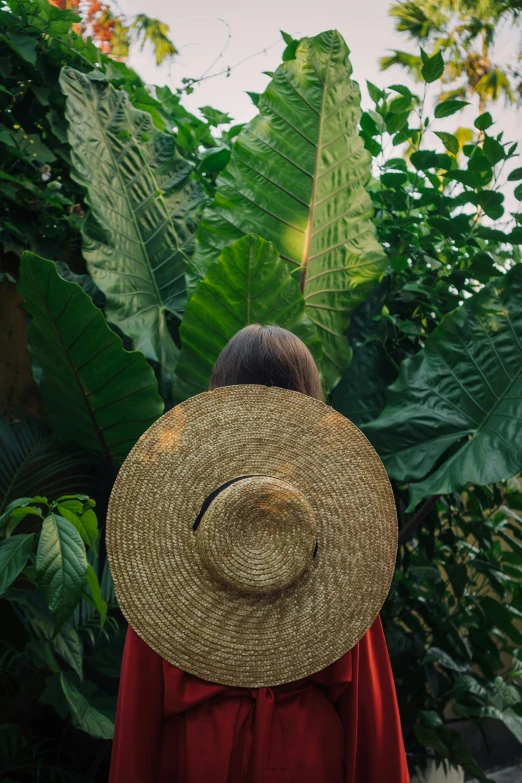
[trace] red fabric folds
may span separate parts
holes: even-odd
[[[129,626],[123,658],[109,783],[409,783],[395,690],[381,621],[378,617],[357,645],[338,661],[316,674],[287,685],[256,689],[234,688],[206,682],[169,664],[147,646]]]

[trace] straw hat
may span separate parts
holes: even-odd
[[[120,469],[110,497],[107,519],[107,550],[116,593],[123,614],[139,636],[165,660],[187,672],[212,682],[243,687],[266,687],[293,681],[315,673],[343,656],[363,636],[378,615],[391,585],[397,546],[397,519],[392,489],[381,460],[362,432],[342,415],[320,401],[294,391],[259,385],[234,385],[199,394],[165,413],[138,439]]]

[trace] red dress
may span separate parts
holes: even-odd
[[[188,674],[168,663],[146,645],[129,626],[127,633],[122,665],[109,783],[410,783],[392,673],[380,615],[359,643],[339,660],[318,673],[292,683],[271,688],[246,689],[214,684]]]

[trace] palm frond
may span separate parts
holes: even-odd
[[[60,442],[50,428],[38,420],[34,419],[21,420],[9,423],[5,417],[0,417],[0,514],[12,500],[22,497],[31,497],[39,494],[52,498],[68,493],[79,492],[95,496],[102,486],[101,480],[95,476],[96,466],[91,457],[80,450],[69,447]]]

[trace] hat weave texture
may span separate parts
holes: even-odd
[[[324,403],[295,391],[258,385],[236,385],[201,393],[163,414],[136,442],[120,469],[110,496],[107,517],[107,552],[121,611],[138,635],[166,661],[207,681],[241,687],[268,687],[300,679],[318,671],[341,657],[361,639],[380,611],[391,585],[397,548],[397,519],[393,492],[381,460],[363,433],[350,421]],[[201,516],[202,505],[211,493],[216,493]]]

